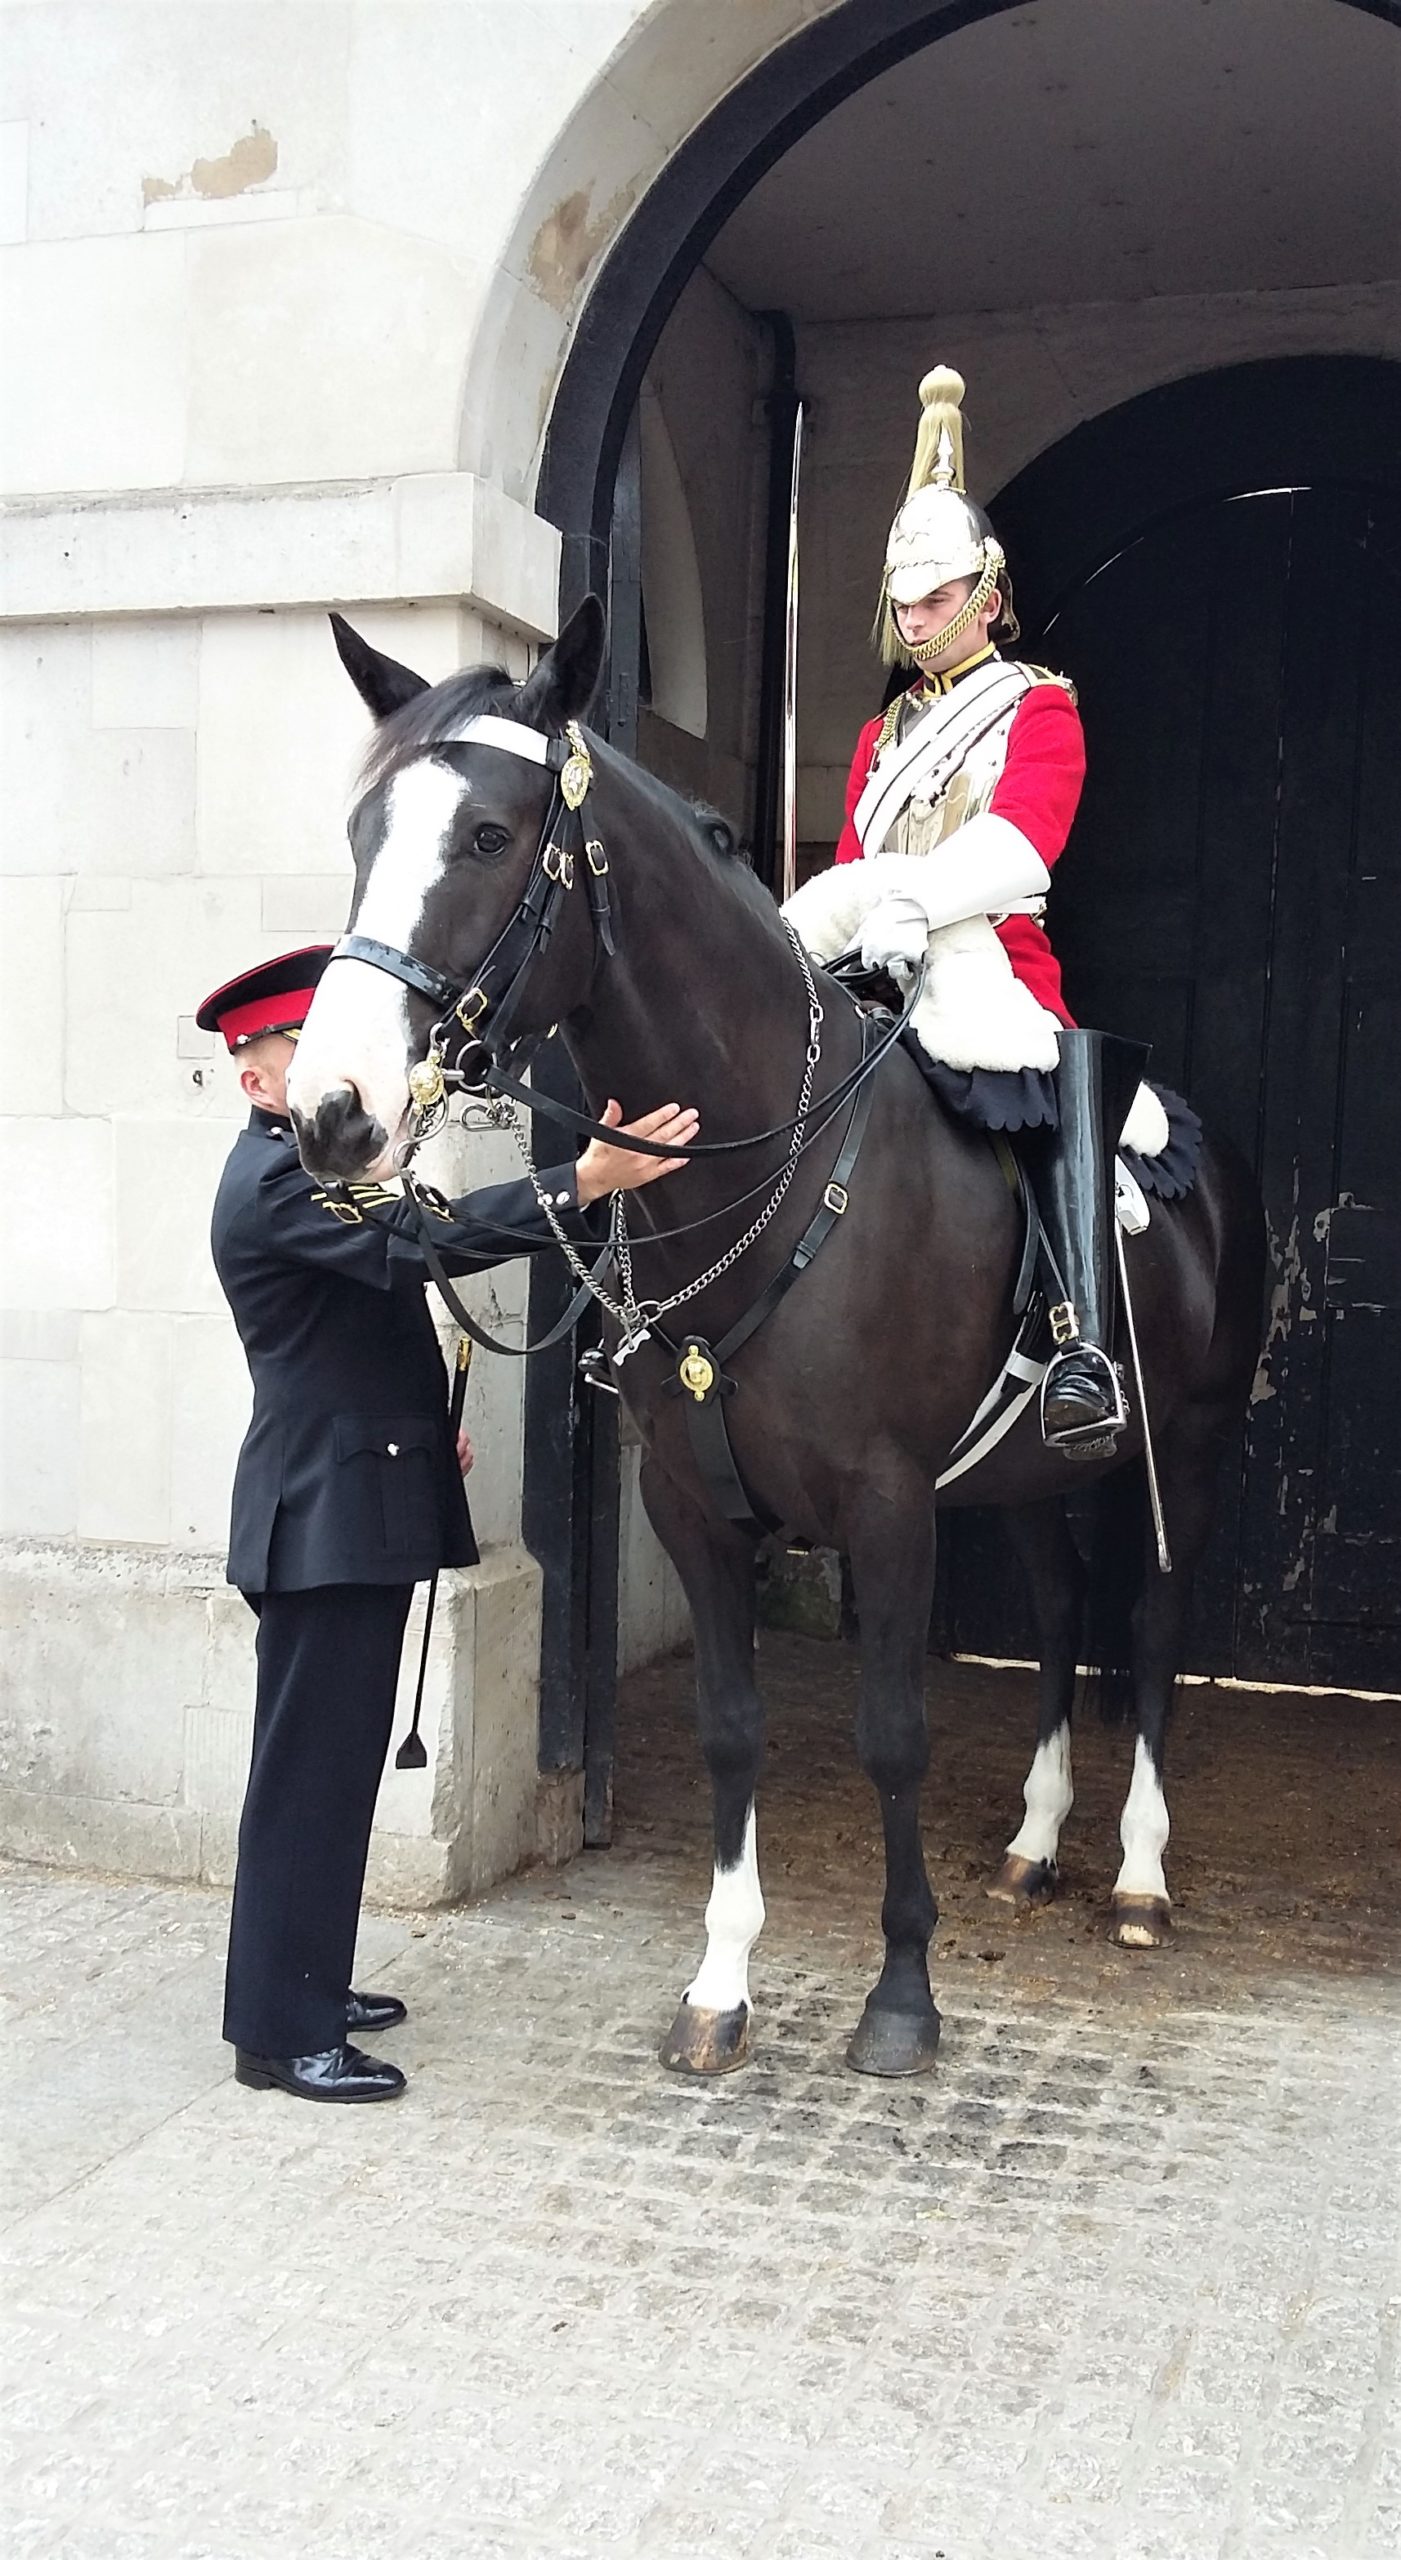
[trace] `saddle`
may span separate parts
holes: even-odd
[[[899,1039],[933,1095],[955,1118],[991,1137],[1003,1137],[1014,1151],[1019,1132],[1055,1127],[1057,1115],[1053,1074],[1043,1069],[952,1069],[932,1057],[909,1025]],[[1120,1224],[1130,1233],[1141,1233],[1149,1222],[1151,1200],[1175,1200],[1189,1193],[1195,1182],[1202,1141],[1202,1123],[1189,1104],[1173,1090],[1154,1081],[1140,1088],[1139,1101],[1151,1097],[1166,1124],[1166,1141],[1152,1155],[1123,1140],[1116,1159],[1116,1198]],[[902,1011],[902,993],[886,972],[865,970],[857,953],[850,951],[823,967],[863,1013],[879,1019]],[[1030,1184],[1024,1164],[1018,1156],[1019,1171]]]
[[[674,1340],[655,1322],[649,1330],[674,1364],[662,1393],[680,1399],[695,1465],[711,1502],[722,1518],[761,1534],[783,1533],[786,1527],[752,1496],[739,1474],[725,1410],[737,1387],[726,1366],[807,1268],[844,1212],[872,1101],[875,1081],[868,1076],[854,1096],[840,1157],[818,1212],[785,1266],[750,1309],[714,1344],[693,1332]],[[1012,1142],[1017,1128],[1055,1125],[1055,1092],[1047,1071],[1020,1070],[1001,1073],[1000,1084],[1030,1087],[1028,1108],[1000,1128],[966,1108],[960,1115],[984,1134],[1021,1213],[1022,1243],[1013,1293],[1014,1332],[1001,1369],[952,1449],[935,1488],[941,1490],[976,1467],[1014,1426],[1038,1392],[1052,1352],[1048,1308],[1066,1295],[1037,1204],[1031,1173]],[[871,1049],[905,1008],[893,982],[848,955],[825,969],[862,1013],[863,1048]],[[1121,1223],[1136,1233],[1148,1223],[1147,1184],[1121,1163],[1116,1166],[1116,1209]],[[908,1029],[903,1038],[927,1083],[955,1113],[959,1105],[940,1085],[940,1070]],[[973,1091],[994,1071],[972,1070]],[[1182,1104],[1181,1109],[1200,1137],[1200,1125]]]

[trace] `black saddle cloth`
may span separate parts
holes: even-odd
[[[986,1132],[1014,1138],[1019,1132],[1057,1128],[1059,1119],[1054,1072],[1034,1069],[1010,1070],[954,1069],[932,1058],[909,1027],[900,1040],[932,1091],[953,1115]],[[1150,1079],[1150,1088],[1163,1105],[1169,1131],[1167,1147],[1152,1159],[1122,1147],[1119,1158],[1147,1195],[1163,1199],[1181,1198],[1191,1191],[1196,1178],[1202,1140],[1201,1120],[1182,1096]],[[885,973],[864,971],[854,954],[829,967],[827,971],[863,1009],[899,1014],[902,998]]]

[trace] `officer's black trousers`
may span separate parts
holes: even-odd
[[[257,2054],[284,2057],[327,2050],[345,2039],[346,2008],[370,1830],[392,1724],[398,1668],[412,1586],[335,1586],[258,1595],[257,1694],[252,1762],[241,1822],[227,1968],[224,2031],[227,2040]]]

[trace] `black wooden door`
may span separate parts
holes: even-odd
[[[1155,1068],[1240,1146],[1259,1171],[1269,1213],[1273,1264],[1268,1346],[1239,1445],[1224,1468],[1216,1531],[1200,1584],[1190,1668],[1273,1680],[1401,1687],[1401,936],[1401,503],[1387,495],[1320,487],[1215,501],[1160,523],[1090,577],[1027,651],[1071,672],[1079,685],[1090,767],[1082,810],[1052,893],[1051,926],[1077,1018],[1152,1039]],[[1030,1647],[998,1532],[973,1516],[950,1524],[953,1569],[945,1631],[961,1649],[1003,1653]]]

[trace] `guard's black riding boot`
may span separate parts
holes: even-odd
[[[1096,1031],[1062,1030],[1056,1081],[1060,1125],[1038,1171],[1038,1201],[1066,1295],[1049,1310],[1055,1349],[1041,1386],[1041,1413],[1044,1442],[1070,1458],[1107,1455],[1128,1417],[1121,1375],[1112,1357],[1114,1318],[1114,1160],[1119,1134],[1148,1057],[1147,1048]]]

